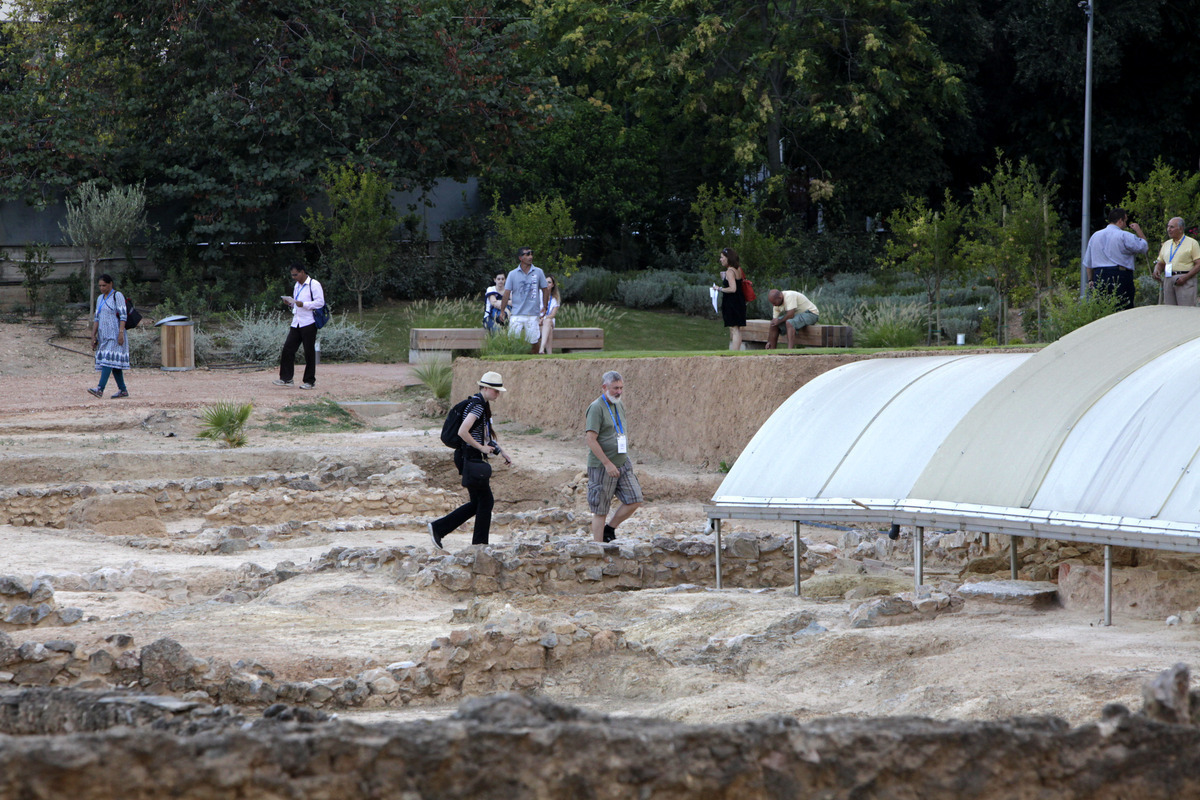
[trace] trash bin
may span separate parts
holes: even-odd
[[[194,351],[194,323],[186,316],[177,315],[165,317],[154,324],[161,329],[161,369],[165,371],[187,371],[195,368]]]

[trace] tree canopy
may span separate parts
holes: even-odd
[[[218,243],[266,236],[288,222],[281,214],[316,191],[322,166],[351,156],[401,188],[427,186],[438,177],[459,177],[483,172],[545,115],[543,82],[523,69],[518,50],[524,23],[495,18],[468,2],[275,0],[181,3],[171,0],[68,2],[64,0],[20,0],[17,20],[6,27],[5,93],[0,99],[0,190],[9,195],[71,185],[82,177],[95,176],[114,182],[145,181],[154,200],[181,208],[188,238]]]

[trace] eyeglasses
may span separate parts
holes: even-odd
[[[524,251],[520,253],[520,256],[533,255],[533,251],[529,250],[530,251]]]

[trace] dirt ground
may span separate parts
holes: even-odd
[[[565,614],[619,629],[640,648],[573,664],[553,674],[544,691],[554,699],[614,713],[702,722],[784,713],[797,717],[901,715],[983,719],[1049,713],[1077,723],[1095,719],[1107,702],[1139,706],[1143,680],[1174,663],[1194,661],[1200,626],[1165,626],[1161,619],[1118,618],[1113,628],[1099,626],[1100,609],[1036,611],[969,601],[961,612],[890,628],[852,629],[848,617],[857,600],[792,596],[790,587],[755,590],[693,587],[583,596],[481,597],[472,602],[471,619],[493,619],[515,612],[548,617]],[[45,330],[0,324],[0,482],[5,486],[35,486],[65,479],[73,482],[253,475],[318,454],[349,462],[404,453],[426,471],[431,485],[452,488],[448,452],[435,438],[441,419],[423,414],[427,396],[406,365],[320,365],[315,392],[275,387],[271,370],[131,371],[128,400],[94,399],[84,391],[96,380],[89,356],[49,346]],[[435,638],[465,625],[451,617],[466,604],[380,574],[334,570],[290,578],[247,602],[175,603],[134,590],[56,593],[57,605],[82,607],[86,620],[72,627],[10,631],[16,641],[71,639],[87,653],[114,632],[131,633],[140,645],[170,635],[199,657],[259,663],[284,681],[337,676],[412,658]],[[423,522],[366,531],[325,531],[230,556],[145,549],[86,530],[0,526],[0,575],[139,568],[164,577],[184,576],[192,586],[220,586],[248,562],[269,569],[288,561],[301,566],[336,546],[429,546]],[[545,508],[558,502],[561,487],[581,471],[585,450],[578,437],[511,424],[500,427],[515,464],[496,471],[497,512]],[[622,534],[647,540],[660,532],[702,533],[706,522],[702,507],[722,478],[713,468],[644,455],[636,464],[647,490],[647,505],[622,527]],[[322,397],[348,401],[394,401],[398,406],[352,432],[300,434],[270,430],[263,424],[283,406]],[[256,405],[247,448],[233,451],[197,437],[199,408],[218,400],[250,401]],[[845,531],[811,526],[802,535],[827,564],[821,571],[845,570],[853,555],[840,549]],[[911,584],[911,564],[900,555],[860,569]],[[772,625],[803,612],[815,623],[792,637],[762,636]],[[375,719],[449,714],[447,705],[360,714]],[[586,522],[586,508],[571,506],[577,520],[558,535],[580,535]],[[169,531],[200,530],[201,518],[171,518]],[[781,523],[738,523],[732,529],[785,532]],[[956,579],[952,570],[927,569],[927,583]],[[449,548],[468,544],[469,534],[447,537]],[[494,542],[523,536],[522,530],[495,534]]]

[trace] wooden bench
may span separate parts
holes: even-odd
[[[421,363],[440,360],[450,361],[453,351],[480,350],[488,333],[483,327],[477,328],[413,328],[410,332],[409,363]],[[604,345],[604,332],[602,328],[556,328],[552,344],[555,352],[570,352],[582,350],[602,350]]]
[[[853,347],[853,330],[850,326],[827,325],[809,325],[796,332],[796,347]],[[743,349],[762,349],[768,339],[769,320],[761,319],[747,320],[747,324],[742,331]],[[780,330],[776,348],[787,349],[786,331]]]

